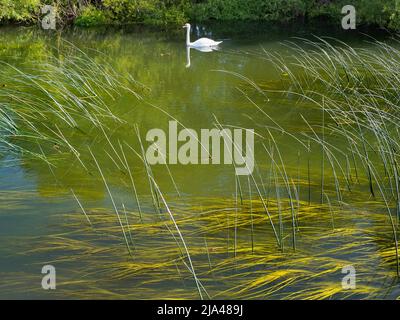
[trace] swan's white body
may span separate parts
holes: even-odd
[[[186,44],[188,47],[197,48],[215,47],[219,45],[223,41],[215,41],[211,39],[205,38],[201,38],[192,43],[190,40],[190,35],[191,25],[188,23],[182,27],[187,29],[186,38]]]

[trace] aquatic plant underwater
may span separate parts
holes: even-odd
[[[31,237],[18,236],[9,240],[18,243],[19,250],[9,253],[36,257],[36,261],[58,265],[57,296],[74,298],[201,299],[306,299],[399,298],[399,258],[398,245],[400,212],[398,123],[400,51],[396,45],[375,41],[376,50],[353,48],[337,40],[319,38],[314,41],[301,39],[287,44],[290,54],[283,56],[267,50],[255,53],[262,61],[273,62],[282,78],[273,84],[253,81],[245,76],[225,70],[216,71],[242,79],[242,85],[238,89],[248,105],[258,116],[253,121],[257,134],[257,148],[263,149],[264,159],[257,158],[254,173],[245,177],[231,177],[232,196],[208,197],[187,197],[181,193],[168,165],[163,170],[175,192],[164,193],[165,181],[160,183],[156,172],[146,161],[140,124],[127,122],[122,114],[110,107],[129,94],[144,104],[146,88],[130,77],[121,76],[105,59],[98,61],[66,41],[51,55],[38,62],[35,68],[16,68],[11,61],[1,62],[0,87],[0,151],[12,164],[18,159],[23,162],[45,161],[54,179],[54,185],[64,190],[74,202],[74,211],[53,214],[50,234]],[[276,122],[262,107],[273,97],[304,105],[319,114],[319,120],[311,122],[303,116],[305,130],[291,130]],[[3,293],[21,291],[35,295],[43,289],[29,285],[35,281],[33,274],[2,273],[3,283],[0,288]],[[103,186],[108,201],[101,207],[81,196],[80,184],[65,185],[58,179],[65,174],[76,175],[76,180]],[[351,290],[342,289],[342,267],[352,265],[357,271],[357,287]],[[287,150],[282,151],[286,139],[295,140],[298,148],[291,151],[297,161],[288,161]],[[29,194],[3,191],[4,207],[18,197],[29,198]],[[59,163],[71,162],[69,172],[59,171]],[[215,118],[215,128],[226,126]],[[140,194],[137,188],[147,188],[147,195]],[[161,107],[147,103],[150,111]]]

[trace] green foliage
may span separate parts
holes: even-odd
[[[252,20],[275,21],[280,20],[285,21],[296,17],[305,15],[306,11],[306,1],[298,0],[272,0],[268,1],[254,0],[248,0],[244,1],[240,0],[207,0],[194,6],[192,12],[192,16],[198,20],[207,20],[211,19],[222,20]]]
[[[224,21],[246,21],[287,22],[298,18],[309,19],[321,18],[325,20],[340,21],[342,15],[341,10],[344,5],[349,4],[347,0],[232,0],[0,0],[0,22],[14,21],[19,22],[33,22],[38,19],[40,6],[44,4],[56,4],[62,24],[74,22],[78,26],[90,26],[102,24],[133,24],[170,25],[181,24],[185,22],[194,20],[199,21],[215,20]],[[354,0],[350,3],[356,8],[358,24],[369,24],[396,29],[400,29],[400,9],[399,0]]]
[[[174,24],[179,24],[185,22],[187,19],[186,12],[190,6],[190,0],[166,0],[168,1],[160,0],[104,0],[102,3],[105,9],[109,10],[114,21],[115,22],[120,24],[129,23],[142,23],[159,25]]]
[[[107,12],[105,11],[100,10],[95,7],[91,5],[84,7],[84,8],[74,21],[74,24],[78,26],[87,27],[102,25],[107,24],[108,22]]]
[[[400,1],[398,0],[396,0],[396,4],[394,5],[394,9],[390,8],[391,7],[386,7],[385,10],[386,11],[390,14],[389,20],[389,28],[391,28],[396,30],[400,30]]]
[[[277,21],[286,22],[294,19],[298,17],[303,17],[311,19],[323,17],[331,20],[340,21],[342,15],[341,10],[343,6],[349,4],[348,0],[272,0],[268,1],[260,0],[205,0],[193,6],[191,12],[194,19],[202,21],[213,19],[220,20],[240,20]],[[394,0],[380,0],[376,1],[364,0],[354,0],[351,3],[356,9],[358,23],[375,24],[384,27],[389,26],[391,20],[394,27],[396,20],[399,24],[399,15],[396,11],[395,7],[396,5]]]
[[[341,10],[344,6],[350,4],[356,8],[357,22],[359,24],[372,24],[384,27],[389,26],[390,16],[395,10],[395,0],[378,0],[374,1],[368,0],[354,0],[350,3],[346,0],[330,1],[323,1],[308,1],[309,5],[307,9],[308,16],[311,18],[318,17],[325,17],[331,20],[339,21],[343,16]]]
[[[19,22],[30,22],[34,20],[38,9],[41,1],[39,0],[0,0],[0,22],[14,21]]]
[[[387,27],[389,23],[390,19],[390,15],[395,11],[395,0],[382,0],[378,1],[362,0],[357,0],[358,13],[358,17],[362,23],[370,24],[374,24],[378,25],[382,27]]]

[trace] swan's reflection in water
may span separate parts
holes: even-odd
[[[208,52],[217,51],[221,49],[218,46],[214,47],[193,47],[187,46],[186,49],[186,68],[189,68],[191,65],[191,57],[190,50],[193,49],[202,52]]]

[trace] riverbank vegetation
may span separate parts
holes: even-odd
[[[75,0],[71,1],[63,0],[48,1],[44,0],[0,0],[0,23],[24,23],[29,24],[36,23],[41,19],[40,8],[45,4],[51,4],[57,7],[60,25],[73,24],[81,26],[139,24],[166,26],[179,24],[189,21],[203,22],[212,20],[221,21],[254,21],[288,23],[297,20],[308,22],[315,20],[339,21],[342,17],[341,8],[349,3],[345,1],[317,0],[273,0],[269,1],[261,0],[138,0]],[[351,3],[356,7],[358,23],[361,24],[394,29],[400,28],[400,10],[394,0],[371,1],[367,0],[356,0]]]

